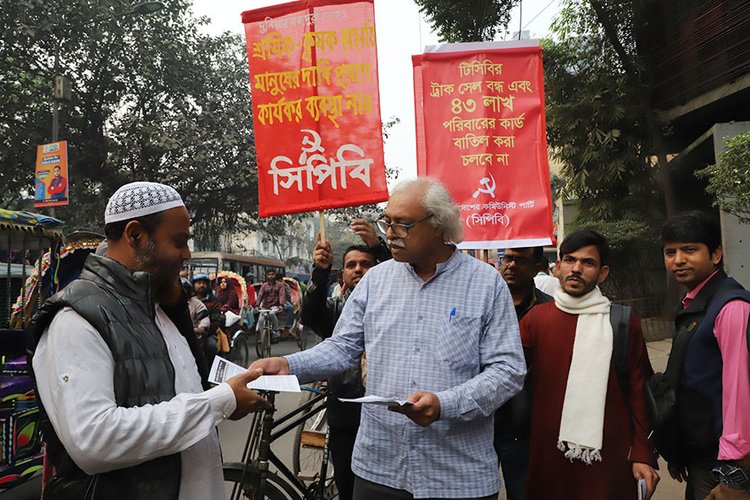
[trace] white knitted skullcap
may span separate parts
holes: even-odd
[[[109,199],[105,212],[105,224],[136,218],[158,213],[172,208],[185,206],[178,192],[173,188],[164,184],[149,182],[133,182],[120,187]]]

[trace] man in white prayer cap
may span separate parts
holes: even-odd
[[[30,348],[40,401],[43,407],[42,428],[49,456],[57,473],[46,485],[44,499],[206,500],[224,498],[222,467],[216,424],[227,418],[236,419],[265,406],[267,402],[245,386],[260,375],[260,370],[247,371],[207,391],[207,371],[177,278],[184,261],[191,256],[188,248],[190,216],[178,192],[167,185],[149,182],[134,182],[121,187],[110,198],[105,213],[106,255],[89,255],[79,278],[45,303],[30,328]]]

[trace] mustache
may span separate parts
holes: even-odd
[[[387,239],[386,241],[388,246],[391,246],[401,248],[405,248],[405,244],[401,238],[397,238],[395,239]]]

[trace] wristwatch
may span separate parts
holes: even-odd
[[[750,491],[750,479],[747,472],[734,461],[718,461],[716,467],[713,468],[712,472],[716,480],[730,488],[742,491]]]

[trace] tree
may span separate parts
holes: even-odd
[[[750,223],[750,131],[736,136],[726,141],[726,148],[720,155],[716,163],[696,172],[696,176],[708,179],[708,192],[715,196],[714,205],[725,212],[735,216],[745,223]]]
[[[545,86],[548,142],[553,156],[563,164],[562,173],[566,179],[565,194],[577,199],[579,211],[575,224],[596,229],[609,238],[611,249],[611,274],[605,285],[607,292],[616,297],[640,297],[653,294],[653,277],[643,271],[659,261],[660,249],[654,243],[657,239],[656,230],[664,216],[665,208],[662,170],[655,158],[655,143],[650,112],[643,107],[644,91],[632,72],[636,70],[623,63],[623,54],[632,62],[636,48],[629,23],[632,18],[627,2],[618,4],[620,11],[611,10],[610,14],[623,20],[615,25],[624,42],[616,50],[590,2],[569,0],[552,26],[554,38],[544,41]]]
[[[506,28],[510,19],[510,10],[517,4],[519,0],[464,0],[460,2],[453,0],[415,0],[422,13],[429,17],[432,23],[432,29],[438,33],[441,42],[454,43],[492,40],[499,31]]]
[[[567,195],[575,197],[579,203],[579,223],[605,223],[623,220],[635,221],[647,225],[660,216],[661,205],[646,120],[617,54],[606,41],[605,34],[592,17],[593,12],[583,13],[580,5],[568,5],[553,25],[553,33],[558,36],[557,40],[544,40],[545,89],[548,141],[552,155],[563,164],[562,172],[567,181],[565,189]]]
[[[71,169],[71,207],[58,209],[58,216],[66,220],[70,228],[100,228],[105,201],[117,187],[132,180],[152,180],[174,185],[183,195],[191,211],[197,232],[206,231],[208,240],[228,228],[240,227],[248,221],[236,213],[257,213],[257,186],[247,63],[242,38],[227,34],[215,37],[198,32],[205,20],[193,17],[188,0],[171,0],[163,10],[150,16],[122,18],[94,23],[88,21],[130,9],[130,0],[71,1],[23,0],[14,2],[3,0],[0,18],[9,29],[0,33],[0,180],[3,186],[0,202],[11,208],[27,208],[33,185],[33,168],[36,145],[50,140],[51,81],[56,73],[63,72],[72,80],[73,100],[63,110],[62,138],[68,140]]]

